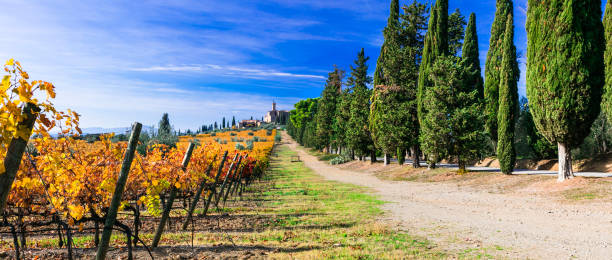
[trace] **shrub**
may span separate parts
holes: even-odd
[[[236,143],[235,148],[235,149],[240,150],[245,150],[245,147],[241,144],[243,143]]]
[[[321,156],[318,159],[322,161],[329,161],[336,158],[337,157],[341,156],[340,155],[334,154],[325,154]]]
[[[337,165],[352,161],[352,160],[349,156],[345,155],[341,155],[334,158],[335,159],[330,160],[330,164],[333,165]]]
[[[253,136],[255,134],[253,132],[249,132],[248,134],[249,136]]]
[[[234,136],[238,135],[234,132],[230,133],[230,136]]]

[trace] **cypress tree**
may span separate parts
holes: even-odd
[[[170,124],[169,117],[168,113],[164,113],[162,116],[161,120],[159,121],[158,130],[158,136],[172,135],[172,128]]]
[[[398,0],[391,0],[390,9],[390,14],[388,18],[387,25],[383,31],[384,38],[384,42],[381,48],[381,53],[378,59],[373,81],[375,85],[373,97],[377,95],[376,91],[383,88],[387,85],[397,83],[401,67],[399,66],[398,53],[401,48],[399,33],[400,29],[399,21],[400,9]],[[377,148],[382,149],[385,153],[385,159],[389,158],[389,154],[395,153],[395,143],[391,149],[387,144],[392,144],[393,134],[390,128],[390,123],[388,119],[394,116],[393,113],[395,112],[391,107],[397,104],[383,104],[375,105],[373,101],[370,112],[369,123],[370,127],[376,127],[376,129],[371,128],[372,138]],[[385,164],[389,164],[389,160],[385,160]],[[390,99],[386,102],[396,102]],[[376,124],[371,120],[376,119]],[[376,86],[382,86],[380,89]],[[385,108],[382,106],[388,106]],[[371,113],[377,113],[374,115]]]
[[[342,89],[342,80],[344,76],[344,71],[334,66],[334,71],[329,73],[325,88],[322,92],[320,101],[319,101],[316,119],[316,132],[315,130],[317,148],[320,149],[327,147],[329,152],[331,152],[331,146],[334,135],[334,131],[333,127],[335,119],[337,106]]]
[[[232,116],[232,121],[231,125],[232,127],[236,126],[236,121],[235,116]]]
[[[431,9],[428,25],[428,30],[425,37],[422,58],[419,70],[418,93],[418,107],[419,121],[421,122],[424,116],[423,105],[425,90],[428,86],[431,86],[431,82],[428,82],[428,74],[430,69],[433,65],[437,57],[448,55],[448,0],[438,0],[434,6]]]
[[[424,119],[421,123],[421,140],[422,148],[431,166],[443,159],[450,157],[456,157],[461,172],[465,171],[467,163],[478,158],[482,155],[484,141],[486,136],[483,125],[484,117],[481,111],[482,106],[478,96],[478,92],[474,85],[468,83],[475,70],[470,67],[464,66],[460,58],[452,56],[445,56],[437,59],[429,74],[433,86],[427,88],[425,95],[425,112]]]
[[[449,15],[448,20],[448,38],[449,54],[456,55],[462,47],[462,42],[464,39],[465,31],[465,27],[466,23],[465,18],[461,13],[459,9],[455,9],[453,13]]]
[[[352,97],[352,93],[350,87],[342,91],[338,99],[334,122],[333,126],[334,130],[333,144],[338,148],[338,153],[341,153],[343,147],[346,147],[347,143],[347,139],[348,123],[350,116],[350,105]]]
[[[554,1],[530,0],[528,4],[527,22],[526,26],[528,34],[527,75],[527,94],[536,127],[550,142],[557,143],[559,162],[559,181],[573,177],[571,161],[571,149],[577,147],[589,133],[591,125],[600,112],[601,92],[605,83],[604,66],[604,57],[605,41],[600,0],[564,0]]]
[[[418,87],[417,96],[417,109],[418,119],[420,126],[420,131],[423,132],[423,121],[425,120],[426,112],[424,104],[425,100],[426,89],[434,84],[429,79],[430,71],[438,57],[447,56],[449,51],[448,34],[448,0],[438,0],[431,10],[428,26],[428,30],[425,37],[422,59],[419,69]],[[435,162],[429,166],[435,169]]]
[[[501,81],[499,87],[499,100],[498,123],[498,138],[497,153],[500,164],[501,171],[506,174],[512,173],[516,158],[516,154],[514,146],[514,129],[517,115],[518,97],[517,81],[515,77],[514,66],[514,62],[516,62],[516,52],[513,46],[514,37],[513,14],[509,13],[507,19],[502,48],[503,50],[501,72]]]
[[[169,120],[169,116],[168,113],[164,113],[159,123],[158,135],[155,138],[155,142],[173,147],[174,146],[178,140],[175,131],[173,130]]]
[[[226,127],[226,120],[224,116],[222,119],[222,129],[225,129]]]
[[[384,64],[388,46],[388,37],[387,32],[389,31],[389,27],[393,27],[397,22],[399,18],[399,13],[400,9],[399,4],[399,0],[391,0],[390,9],[390,14],[388,20],[387,25],[383,31],[384,36],[385,40],[382,45],[379,57],[378,57],[373,79],[374,81],[374,85],[382,85],[386,84],[384,77],[385,74],[383,66]]]
[[[485,112],[487,117],[485,126],[492,140],[496,142],[498,138],[498,117],[497,115],[499,107],[499,87],[501,80],[500,71],[502,60],[503,50],[502,46],[506,27],[506,22],[509,14],[513,13],[513,4],[512,0],[497,0],[496,5],[496,12],[491,31],[491,36],[485,66],[484,99],[485,97]],[[518,64],[515,60],[516,71],[518,72]]]
[[[606,114],[608,118],[612,118],[612,3],[609,1],[607,1],[605,9],[605,13],[603,21],[603,24],[605,32],[606,47],[604,56],[605,70],[605,82],[603,99],[601,105],[602,109]]]
[[[483,81],[481,73],[481,69],[479,55],[478,38],[476,28],[476,17],[474,13],[471,13],[470,15],[468,24],[466,29],[464,42],[462,50],[463,61],[465,66],[471,67],[476,70],[476,74],[472,78],[468,80],[468,84],[475,86],[479,93],[479,97],[482,99],[484,96]]]
[[[370,155],[372,163],[376,161],[375,149],[368,125],[368,120],[370,108],[370,102],[371,92],[366,85],[372,83],[372,78],[367,75],[368,71],[368,67],[367,62],[370,58],[365,56],[363,47],[354,62],[356,66],[351,66],[351,75],[347,80],[347,84],[352,86],[353,90],[352,98],[350,103],[348,127],[346,135],[348,147],[354,151],[357,155],[362,156]]]

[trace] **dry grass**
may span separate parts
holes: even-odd
[[[577,177],[561,183],[557,183],[555,176],[533,175],[506,175],[496,172],[468,172],[462,175],[455,170],[440,168],[430,170],[426,168],[413,168],[409,165],[402,166],[394,164],[385,166],[381,163],[374,163],[355,161],[339,166],[344,169],[374,174],[381,179],[393,181],[434,182],[452,183],[467,188],[485,191],[490,193],[511,194],[522,196],[544,196],[556,200],[569,203],[588,203],[612,200],[612,178],[591,178]],[[596,159],[596,165],[591,163],[589,167],[607,167],[607,160]]]

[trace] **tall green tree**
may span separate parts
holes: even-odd
[[[226,120],[224,116],[222,119],[222,129],[225,129],[226,127]]]
[[[158,133],[152,141],[155,143],[164,144],[173,147],[175,146],[178,139],[170,123],[170,121],[168,113],[164,113],[158,125]]]
[[[391,0],[390,8],[390,12],[386,26],[383,31],[384,42],[381,48],[381,55],[378,59],[374,77],[375,88],[373,96],[377,95],[376,91],[381,90],[392,84],[397,84],[401,71],[401,63],[399,53],[401,49],[400,26],[399,20],[400,16],[400,8],[398,0]],[[390,154],[395,153],[396,144],[393,144],[393,149],[385,145],[393,142],[376,142],[388,138],[393,140],[392,132],[388,121],[394,116],[394,109],[390,109],[397,104],[375,104],[373,101],[370,112],[369,123],[370,127],[375,126],[377,129],[371,129],[372,137],[376,147],[385,151],[385,158],[384,163],[389,165],[389,160]],[[390,99],[386,102],[397,102],[399,101]],[[371,119],[378,119],[377,123],[373,123]],[[383,105],[388,107],[383,109]],[[378,113],[373,116],[372,113]]]
[[[556,1],[530,0],[528,4],[527,22],[526,26],[528,34],[527,92],[536,127],[550,142],[557,143],[558,149],[559,167],[558,180],[563,181],[573,176],[571,150],[581,144],[585,137],[589,134],[591,125],[599,114],[602,90],[605,82],[604,65],[605,41],[600,0],[562,0]]]
[[[433,85],[427,89],[425,96],[425,109],[426,113],[421,123],[421,141],[423,152],[427,155],[430,165],[434,168],[436,163],[445,158],[453,157],[457,159],[460,171],[465,171],[468,163],[481,158],[484,148],[486,135],[483,124],[484,116],[481,111],[482,105],[478,96],[478,91],[475,86],[469,83],[470,76],[476,72],[473,68],[464,66],[460,58],[452,56],[438,57],[428,76]]]
[[[473,12],[470,15],[468,24],[466,29],[464,42],[462,50],[462,55],[463,61],[465,66],[470,66],[477,71],[473,78],[469,79],[469,84],[476,86],[479,93],[479,97],[482,99],[484,96],[484,81],[481,74],[481,70],[479,54],[478,39],[476,27],[476,16]]]
[[[404,142],[398,151],[398,157],[403,157],[404,151],[403,147],[411,147],[412,151],[412,164],[415,168],[420,167],[419,154],[420,154],[419,137],[419,133],[420,129],[417,110],[417,99],[419,72],[423,50],[425,35],[427,28],[427,18],[428,10],[427,5],[418,3],[416,0],[412,4],[403,7],[404,12],[401,16],[401,36],[403,47],[402,51],[401,78],[401,86],[405,93],[405,100],[402,101],[405,108],[401,112],[405,121],[402,125],[405,138]]]
[[[604,56],[605,72],[605,83],[601,107],[604,112],[608,118],[612,118],[612,2],[607,1],[605,9],[605,14],[603,20],[603,24],[605,32],[606,47]]]
[[[517,80],[514,65],[516,61],[516,52],[513,45],[514,39],[513,13],[508,14],[502,48],[503,52],[502,58],[499,91],[498,132],[497,158],[499,159],[501,171],[506,174],[512,173],[516,159],[516,153],[514,145],[514,131],[518,109],[518,95]]]
[[[459,9],[455,9],[455,11],[449,15],[448,20],[448,36],[449,54],[453,55],[457,55],[457,54],[461,49],[463,45],[463,41],[464,39],[466,22],[465,17],[461,13]]]
[[[328,74],[328,78],[324,90],[322,91],[321,98],[318,105],[318,109],[316,119],[316,128],[317,148],[320,149],[326,147],[328,152],[330,152],[332,147],[331,146],[334,135],[334,131],[333,127],[336,115],[337,105],[338,104],[342,89],[342,80],[344,76],[344,71],[334,66],[334,70]]]
[[[292,137],[299,143],[304,146],[304,135],[308,122],[314,121],[316,114],[317,110],[317,106],[319,98],[309,98],[305,100],[301,100],[294,105],[295,109],[290,112],[290,117],[289,119],[294,129]]]
[[[346,138],[348,147],[361,157],[370,155],[372,163],[376,161],[375,147],[374,146],[368,124],[368,120],[370,109],[370,102],[371,92],[368,88],[368,84],[372,83],[372,78],[368,76],[368,68],[367,61],[370,59],[365,54],[363,47],[354,62],[354,66],[351,66],[351,75],[347,80],[347,85],[352,86],[353,91],[349,109],[350,114],[346,134]]]
[[[420,131],[423,132],[423,122],[426,116],[425,99],[427,88],[434,86],[430,79],[429,74],[437,58],[449,55],[448,26],[448,0],[437,0],[435,4],[431,9],[428,26],[428,30],[425,37],[422,59],[419,69],[417,100],[418,107],[417,108],[418,120],[420,124]],[[435,160],[430,160],[430,167],[435,167]]]
[[[236,126],[236,121],[235,116],[232,116],[232,121],[231,125],[232,127]]]
[[[503,57],[503,43],[508,15],[513,13],[513,4],[512,0],[496,0],[496,11],[495,16],[491,30],[491,34],[485,66],[484,99],[485,97],[485,112],[487,116],[486,123],[486,129],[493,141],[497,143],[498,137],[498,121],[499,99],[499,87],[501,80],[501,65]],[[515,62],[516,73],[518,73],[518,62]]]
[[[387,55],[388,51],[387,51],[389,43],[388,38],[389,37],[388,32],[399,27],[398,20],[400,15],[400,11],[399,0],[391,0],[390,7],[390,14],[388,20],[387,25],[383,31],[384,37],[385,39],[381,47],[380,55],[378,57],[373,79],[375,85],[382,85],[386,84],[385,79],[384,65]]]
[[[164,113],[161,118],[158,125],[158,135],[169,135],[173,133],[173,130],[171,125],[170,124],[169,116],[168,113]]]
[[[373,141],[377,149],[381,150],[385,155],[385,164],[389,164],[389,156],[397,152],[397,148],[402,148],[398,144],[398,136],[401,132],[395,129],[406,122],[398,120],[402,117],[398,113],[404,106],[405,94],[401,87],[396,85],[376,85],[373,91],[371,102],[369,121],[369,128],[371,132]]]
[[[350,106],[353,94],[350,86],[341,91],[337,105],[333,127],[334,129],[333,145],[336,147],[339,154],[342,152],[342,148],[346,147],[347,143],[347,138],[348,124],[350,117]]]

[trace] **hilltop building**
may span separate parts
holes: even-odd
[[[268,123],[285,124],[289,118],[289,112],[285,110],[276,110],[276,104],[277,103],[273,102],[272,110],[267,112],[267,113],[264,118],[264,122]]]
[[[238,127],[241,128],[247,128],[258,127],[260,126],[262,122],[259,120],[243,120],[239,122]]]

